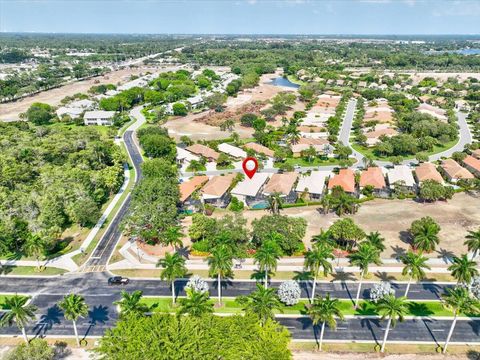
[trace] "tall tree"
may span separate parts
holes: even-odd
[[[478,230],[474,231],[468,231],[468,235],[466,237],[467,240],[463,244],[467,246],[468,250],[472,252],[472,259],[473,259],[477,256],[480,251],[480,227]]]
[[[377,306],[377,310],[380,315],[382,320],[386,318],[388,319],[383,341],[382,343],[381,350],[382,354],[384,352],[386,343],[390,329],[390,327],[395,327],[397,320],[401,322],[404,320],[404,317],[408,310],[405,297],[396,298],[395,295],[387,295],[378,301]]]
[[[267,201],[268,205],[267,207],[269,211],[273,214],[277,214],[278,215],[283,207],[283,200],[280,195],[279,193],[273,193],[267,197]]]
[[[455,327],[457,320],[459,314],[476,314],[480,313],[480,308],[477,300],[473,298],[466,287],[456,287],[454,288],[447,288],[446,293],[442,295],[445,307],[453,312],[454,318],[445,342],[443,349],[443,353],[446,353],[447,348]]]
[[[37,263],[37,270],[41,269],[40,263],[40,259],[44,256],[46,248],[46,242],[40,236],[35,234],[31,234],[27,239],[25,243],[23,248],[25,252],[28,256],[32,256],[36,259]]]
[[[360,271],[360,278],[359,285],[357,291],[355,303],[355,308],[357,308],[359,300],[362,284],[364,277],[368,274],[369,266],[372,264],[381,265],[381,261],[378,249],[371,244],[367,242],[360,244],[357,251],[351,253],[348,257],[351,265],[359,267]]]
[[[172,253],[166,253],[164,258],[159,260],[155,266],[164,268],[160,275],[160,279],[170,282],[172,294],[172,303],[175,304],[176,297],[175,296],[175,279],[186,276],[187,270],[185,263],[185,259],[178,253],[170,254]]]
[[[254,255],[254,261],[259,267],[259,271],[265,273],[264,285],[266,289],[268,286],[268,275],[270,271],[275,271],[277,267],[278,260],[280,257],[280,248],[276,243],[271,240],[266,240],[262,245],[256,252]]]
[[[384,251],[386,248],[384,244],[385,239],[381,235],[378,231],[374,232],[370,232],[370,233],[366,235],[366,239],[364,239],[373,245],[373,246],[377,248],[380,253]]]
[[[15,295],[5,298],[4,302],[5,306],[9,309],[0,319],[0,326],[12,326],[14,322],[21,331],[23,336],[26,343],[28,343],[28,339],[25,328],[29,320],[35,319],[35,314],[37,307],[33,305],[27,303],[31,297]]]
[[[277,310],[282,312],[282,305],[276,293],[276,290],[272,288],[267,288],[261,285],[262,284],[257,284],[257,290],[246,296],[241,296],[237,298],[238,303],[243,306],[243,310],[257,315],[263,327],[268,319],[274,319],[274,311]]]
[[[87,316],[88,312],[88,306],[82,296],[71,293],[73,294],[66,295],[63,299],[59,304],[59,307],[64,311],[64,315],[67,320],[71,320],[73,324],[77,345],[80,346],[80,342],[77,328],[76,323],[78,319]]]
[[[477,269],[477,264],[474,260],[470,260],[467,254],[463,254],[459,257],[454,257],[452,261],[452,265],[449,266],[448,269],[451,273],[453,277],[457,280],[457,284],[461,284],[466,285],[470,283],[474,277],[479,275],[479,271]]]
[[[413,236],[413,244],[414,248],[420,250],[424,252],[430,252],[435,250],[435,246],[439,244],[439,239],[438,234],[440,230],[440,226],[430,217],[426,216],[418,220],[413,221],[411,227],[410,231]]]
[[[402,272],[402,275],[409,276],[409,280],[406,288],[404,296],[407,297],[412,280],[420,281],[425,277],[425,273],[424,269],[430,269],[430,266],[427,264],[428,258],[423,256],[422,253],[416,253],[412,251],[408,251],[405,255],[401,257],[401,260],[404,265]]]
[[[323,269],[323,274],[325,277],[332,273],[332,266],[329,260],[334,260],[333,252],[333,248],[329,245],[325,243],[319,243],[314,245],[312,249],[307,251],[305,255],[304,268],[313,273],[313,283],[312,288],[311,301],[313,302],[315,295],[316,283],[321,269]]]
[[[137,316],[142,316],[150,310],[148,306],[140,302],[144,293],[140,290],[137,290],[130,293],[122,289],[121,294],[121,299],[112,303],[115,305],[117,305],[120,307],[120,311],[122,316],[128,316],[132,315]]]
[[[221,304],[221,289],[222,279],[227,278],[231,278],[233,275],[232,266],[233,268],[233,257],[230,250],[228,249],[226,245],[220,244],[215,247],[211,252],[207,259],[209,267],[209,275],[212,277],[217,277],[218,289],[218,304]]]
[[[213,304],[209,300],[209,296],[208,292],[203,292],[191,290],[192,291],[187,291],[187,297],[179,300],[180,305],[179,314],[188,314],[195,317],[198,317],[208,313],[213,313]]]
[[[307,313],[310,317],[312,321],[314,327],[321,323],[321,327],[320,338],[318,344],[318,350],[322,350],[322,345],[324,333],[325,325],[326,323],[332,330],[336,329],[337,322],[336,318],[343,320],[344,318],[342,313],[339,307],[340,303],[339,299],[331,299],[328,292],[324,298],[320,297],[321,296],[315,298],[312,304],[306,305]]]

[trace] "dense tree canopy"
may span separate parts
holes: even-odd
[[[274,321],[268,320],[262,327],[256,315],[218,317],[211,315],[206,315],[198,317],[154,314],[150,317],[130,317],[120,320],[114,328],[106,331],[105,335],[101,340],[97,351],[101,359],[126,359],[137,360],[150,359],[154,360],[169,359],[225,359],[265,359],[286,360],[292,357],[287,347],[290,335],[287,330]]]
[[[88,226],[95,224],[99,217],[101,205],[106,202],[110,194],[115,193],[122,184],[123,172],[123,156],[118,148],[108,136],[91,127],[69,127],[57,124],[45,127],[30,125],[26,123],[1,123],[0,129],[0,254],[15,251],[21,251],[26,240],[33,234],[38,235],[47,242],[47,251],[53,251],[57,244],[55,240],[59,237],[63,230],[73,224]]]

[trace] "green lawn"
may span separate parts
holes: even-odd
[[[221,166],[217,165],[216,168],[218,170],[226,170],[235,169],[235,166],[232,164],[230,164],[226,166]]]
[[[408,302],[408,311],[407,315],[412,316],[452,316],[452,312],[444,308],[441,302],[437,301],[428,301],[424,302]],[[360,306],[356,311],[353,307],[353,303],[348,300],[340,300],[340,309],[344,315],[378,315],[374,304],[368,301],[360,301]],[[154,312],[174,312],[176,309],[172,306],[171,297],[154,297],[152,298],[143,298],[141,302],[153,307]],[[242,307],[236,302],[234,298],[222,298],[223,305],[220,307],[215,307],[214,311],[220,313],[232,313],[234,314],[242,312]],[[283,314],[295,314],[300,315],[305,314],[305,305],[309,301],[303,300],[293,306],[282,306]],[[216,301],[215,290],[210,300],[213,305]]]
[[[374,154],[374,148],[369,147],[365,147],[358,144],[352,142],[351,144],[352,148],[364,155],[369,157],[374,160],[387,161],[391,161],[392,157],[381,157]],[[426,155],[430,156],[447,150],[457,144],[458,139],[456,139],[442,145],[436,145],[433,150],[425,153]],[[415,159],[415,156],[405,156],[401,158],[404,160],[411,160]]]
[[[297,165],[303,167],[322,166],[337,165],[341,162],[338,159],[334,158],[328,158],[327,160],[323,160],[319,158],[316,158],[312,161],[308,161],[303,158],[299,157],[300,158],[287,158],[285,161],[286,164],[294,166]],[[280,167],[282,163],[276,163],[275,162],[274,167]]]
[[[199,169],[195,171],[191,171],[193,170],[189,167],[187,167],[186,171],[189,172],[205,171],[206,171],[206,166],[202,164],[201,165],[200,167],[199,165]]]
[[[66,270],[60,268],[50,267],[43,268],[43,270],[39,272],[34,266],[3,266],[0,270],[0,274],[11,275],[26,275],[30,276],[33,275],[50,276],[63,274],[67,272]]]

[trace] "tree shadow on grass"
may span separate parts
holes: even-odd
[[[430,309],[428,307],[425,303],[415,302],[409,302],[408,305],[409,312],[414,316],[419,316],[426,317],[430,316],[434,314],[434,312]]]

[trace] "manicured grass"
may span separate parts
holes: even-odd
[[[186,171],[189,172],[194,172],[205,171],[207,170],[205,165],[201,164],[202,165],[198,167],[200,168],[195,171],[191,171],[193,170],[189,167],[186,168]]]
[[[226,166],[221,166],[217,165],[216,168],[218,170],[226,170],[235,169],[235,166],[232,164],[230,164]]]
[[[381,157],[374,154],[374,148],[366,147],[360,145],[355,143],[351,143],[352,148],[364,155],[369,157],[374,160],[387,161],[391,161],[392,157]],[[430,156],[447,150],[454,146],[458,142],[458,138],[442,145],[438,145],[434,146],[433,150],[425,153],[426,155]],[[414,160],[416,156],[403,156],[402,159],[405,160]]]
[[[11,275],[26,275],[30,276],[34,275],[47,276],[52,276],[57,275],[64,274],[68,271],[60,268],[50,267],[45,267],[42,271],[38,271],[36,267],[32,266],[3,266],[0,270],[0,274]]]
[[[448,317],[452,316],[452,312],[444,308],[441,302],[437,301],[427,301],[423,302],[408,302],[408,313],[405,315],[414,316],[443,316]],[[368,301],[361,301],[357,310],[354,309],[352,301],[348,300],[340,300],[339,308],[344,315],[364,315],[362,316],[378,315],[375,304]],[[155,297],[151,298],[143,298],[141,302],[153,307],[153,311],[158,312],[174,312],[178,306],[178,298],[177,301],[177,306],[172,307],[172,301],[170,297]],[[222,307],[215,307],[214,311],[220,313],[229,313],[236,314],[242,312],[242,306],[236,302],[234,298],[222,298]],[[307,300],[301,300],[298,304],[291,306],[283,306],[283,314],[305,315],[305,305],[309,303]],[[216,294],[215,289],[211,295],[210,301],[213,305],[216,301]],[[276,311],[277,314],[282,314],[282,312]]]
[[[308,83],[306,82],[305,82],[299,79],[294,75],[287,75],[287,79],[291,82],[298,85],[304,85]]]
[[[334,158],[328,158],[327,160],[323,160],[318,158],[316,158],[312,161],[308,161],[303,158],[299,157],[300,158],[287,158],[284,163],[288,164],[289,165],[294,166],[296,165],[304,167],[321,166],[337,165],[341,162],[338,159]],[[282,163],[276,163],[275,162],[274,167],[280,167]]]

